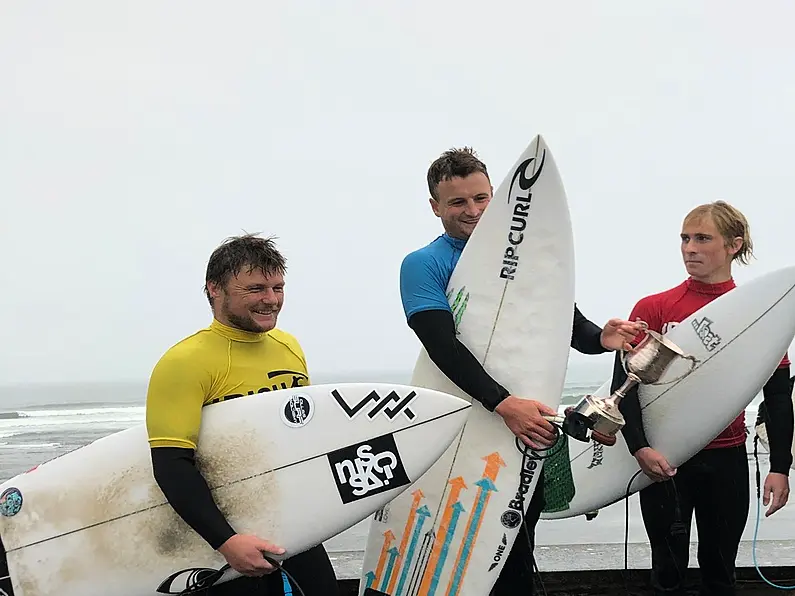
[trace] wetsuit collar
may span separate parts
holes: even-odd
[[[698,281],[692,278],[688,278],[686,282],[688,290],[705,295],[721,295],[736,287],[734,280],[731,277],[728,281],[713,284],[709,284]]]
[[[267,333],[257,333],[246,331],[228,326],[221,323],[216,319],[213,320],[209,328],[213,331],[224,337],[233,341],[246,342],[258,342],[263,340],[267,335]]]
[[[462,251],[465,245],[467,241],[465,240],[455,238],[446,233],[441,236],[454,247]]]

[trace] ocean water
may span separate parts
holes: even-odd
[[[0,482],[52,458],[85,445],[99,438],[144,422],[146,383],[84,383],[76,384],[31,385],[11,387],[0,387]],[[597,389],[603,381],[589,382],[577,380],[565,384],[563,404],[568,405],[575,403],[584,395]],[[385,382],[408,383],[411,375],[407,373],[368,374],[365,380]],[[355,378],[361,380],[361,376],[345,375],[312,378],[315,384],[349,381]]]
[[[99,438],[144,422],[146,382],[132,383],[94,383],[0,387],[0,483],[41,463],[85,445]],[[624,502],[607,507],[593,522],[578,518],[541,522],[537,531],[537,552],[541,569],[615,568],[623,566],[623,547],[625,528]],[[760,537],[768,546],[757,554],[761,564],[795,564],[795,544],[774,541],[790,541],[795,532],[795,508],[788,506],[766,523]],[[365,520],[326,542],[339,577],[358,577],[370,520]],[[635,494],[629,501],[632,521],[628,533],[628,541],[638,547],[631,551],[630,567],[648,567],[648,551],[642,547],[646,540]],[[604,381],[603,374],[589,380],[575,370],[565,384],[561,408],[578,402],[581,397],[596,390]],[[312,379],[317,384],[352,380],[409,383],[410,372],[382,374],[319,376]],[[752,564],[751,542],[756,516],[756,506],[753,497],[739,563]],[[746,411],[747,425],[753,423],[760,398],[758,395]],[[760,453],[763,477],[767,470],[767,453]],[[753,462],[749,481],[753,487]],[[572,554],[572,548],[579,549],[575,558]],[[749,439],[749,460],[751,456],[752,445]],[[698,539],[695,528],[692,541]],[[789,551],[782,544],[794,546]]]

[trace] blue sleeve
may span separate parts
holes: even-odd
[[[418,251],[406,255],[400,267],[400,291],[403,308],[407,321],[414,313],[430,310],[451,310],[446,294],[447,285],[449,281],[444,274],[436,260],[431,255]]]

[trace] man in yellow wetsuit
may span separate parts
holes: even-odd
[[[245,576],[211,587],[207,596],[269,595],[291,594],[293,587],[262,555],[283,555],[284,550],[260,537],[236,532],[216,505],[208,485],[195,464],[194,455],[197,445],[203,406],[243,396],[310,384],[304,353],[297,340],[291,335],[276,328],[277,317],[283,305],[285,260],[270,240],[251,235],[229,238],[213,252],[207,265],[205,290],[214,316],[210,326],[187,337],[169,349],[157,363],[150,378],[146,408],[146,420],[155,479],[172,507],[210,546],[222,554],[231,567]],[[284,561],[283,566],[295,579],[306,596],[333,596],[338,593],[337,580],[322,544]]]

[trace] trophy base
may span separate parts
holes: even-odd
[[[610,398],[605,399],[588,395],[583,398],[579,404],[567,412],[566,420],[563,425],[564,432],[573,438],[586,442],[593,438],[605,444],[611,445],[615,443],[615,436],[624,425],[624,418],[618,408]],[[591,430],[592,437],[588,437],[588,430]]]

